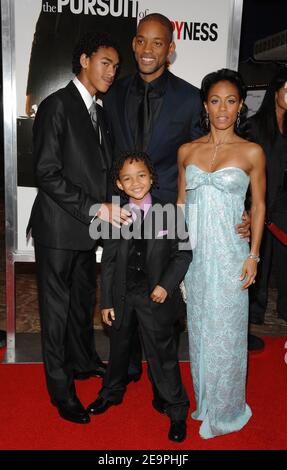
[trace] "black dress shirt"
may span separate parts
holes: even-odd
[[[132,131],[132,134],[135,141],[135,133],[136,135],[139,108],[144,92],[144,87],[145,83],[142,79],[139,74],[136,74],[133,83],[132,82],[130,93],[127,100],[127,112],[129,124]],[[149,93],[151,118],[151,135],[152,133],[153,124],[158,118],[162,107],[165,91],[166,91],[168,75],[166,70],[161,76],[149,83],[151,90]]]
[[[129,244],[128,262],[127,277],[127,290],[138,288],[146,288],[147,281],[146,272],[146,241],[144,238],[144,212],[145,211],[141,210],[141,222],[140,229],[139,233],[135,233],[136,237],[130,239]]]

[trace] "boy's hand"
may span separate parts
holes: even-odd
[[[116,320],[115,319],[115,313],[113,308],[106,308],[108,309],[103,309],[101,310],[102,318],[103,322],[109,326],[112,326],[112,321]]]
[[[248,242],[249,240],[250,242],[250,216],[246,213],[248,212],[244,211],[242,217],[242,223],[235,226],[236,230],[236,231],[240,236],[242,238],[246,238]]]
[[[168,295],[166,290],[162,287],[158,285],[154,288],[154,289],[150,296],[151,299],[155,302],[159,303],[163,303]]]

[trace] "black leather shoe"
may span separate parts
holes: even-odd
[[[152,401],[152,405],[155,410],[161,414],[167,414],[167,412],[163,401],[159,398],[154,398]]]
[[[263,350],[265,345],[263,340],[260,338],[254,335],[250,334],[248,334],[248,351],[258,351]]]
[[[103,378],[105,374],[107,367],[107,365],[103,363],[100,365],[95,369],[89,371],[81,372],[74,371],[74,379],[79,380],[85,380],[90,378],[91,377],[96,377]]]
[[[137,382],[139,381],[141,377],[141,373],[137,373],[139,374],[131,374],[133,375],[128,374],[126,382],[126,386],[127,385],[132,382]]]
[[[186,436],[186,421],[184,420],[177,420],[175,421],[171,420],[170,428],[169,431],[168,436],[169,440],[176,442],[181,442],[185,440]]]
[[[52,399],[51,401],[53,405],[57,407],[60,416],[65,420],[80,424],[87,424],[91,421],[87,411],[85,409],[78,398],[74,397],[66,401],[61,402],[56,401]]]
[[[87,411],[90,414],[96,415],[101,414],[108,410],[111,406],[115,406],[121,404],[123,400],[115,401],[110,401],[102,397],[98,397],[97,399],[88,406]]]

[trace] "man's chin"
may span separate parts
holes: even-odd
[[[148,75],[146,76],[154,74],[157,71],[153,69],[148,69],[145,67],[143,68],[139,68],[139,72],[144,75]]]

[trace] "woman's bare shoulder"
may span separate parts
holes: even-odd
[[[237,143],[240,144],[245,144],[243,148],[244,148],[244,150],[251,153],[262,152],[262,147],[259,145],[255,143],[238,136],[237,137]]]
[[[258,144],[242,139],[241,140],[244,145],[242,148],[242,151],[244,148],[244,154],[243,154],[248,161],[251,166],[253,167],[258,165],[264,167],[265,165],[265,154],[262,147]]]
[[[262,158],[264,157],[264,153],[263,149],[259,144],[242,139],[241,140],[243,144],[244,142],[244,149],[246,153],[246,155],[252,159],[255,158]]]
[[[180,146],[178,153],[179,157],[185,156],[183,157],[185,157],[194,152],[202,145],[200,144],[206,143],[206,136],[195,140],[191,141]]]

